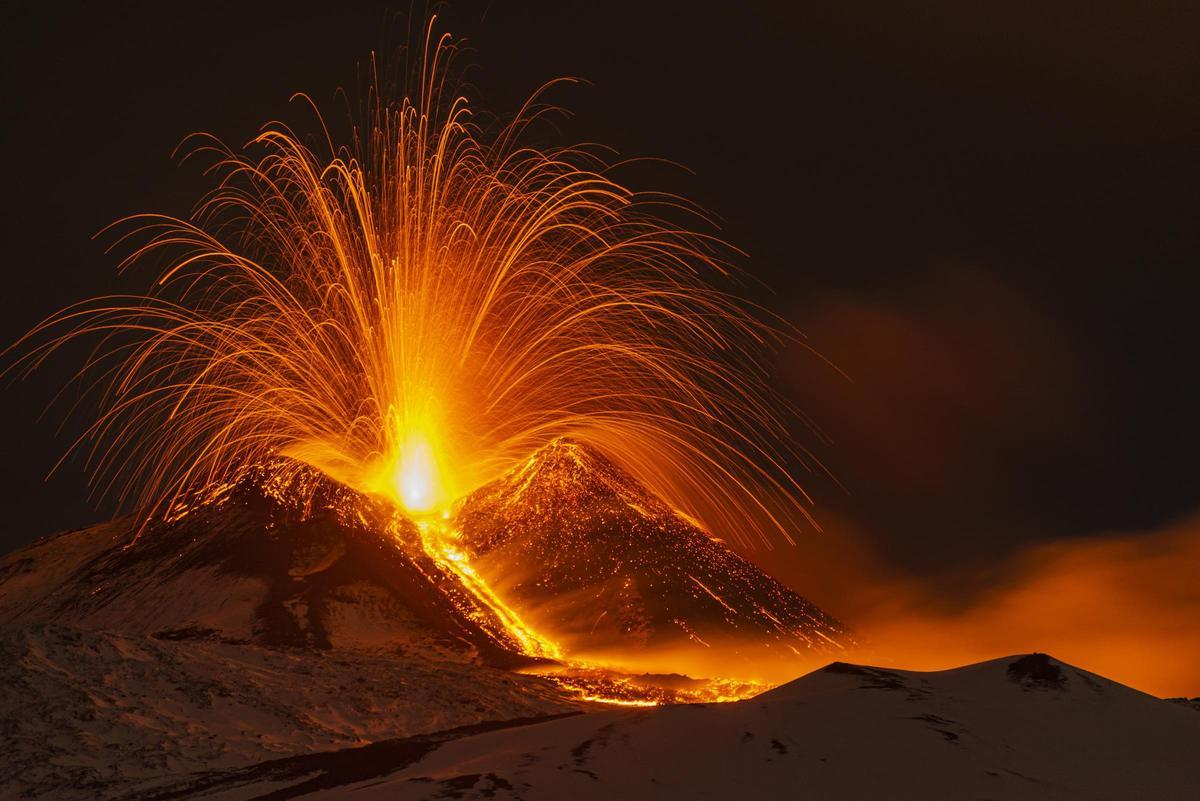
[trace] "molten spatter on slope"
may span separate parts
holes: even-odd
[[[540,676],[573,701],[629,706],[653,706],[666,703],[730,700],[758,693],[763,687],[752,684],[690,679],[682,676],[631,676],[582,661],[564,659],[559,645],[528,624],[473,568],[462,546],[461,536],[447,514],[411,520],[388,501],[365,496],[288,459],[252,467],[227,483],[212,487],[175,505],[169,520],[153,528],[128,551],[117,551],[123,573],[131,561],[174,559],[200,547],[206,555],[197,561],[219,560],[223,570],[280,573],[280,586],[255,613],[263,644],[327,648],[333,637],[326,616],[326,596],[365,579],[377,582],[429,625],[437,637],[466,644],[486,663]],[[166,622],[169,631],[182,630],[174,620]],[[305,619],[292,623],[296,611],[302,611]],[[347,571],[349,558],[357,565]]]
[[[543,448],[507,475],[473,493],[460,504],[454,519],[460,532],[458,547],[477,573],[528,622],[559,644],[567,657],[654,671],[689,670],[755,679],[765,678],[764,661],[789,665],[782,672],[794,675],[796,663],[838,653],[854,643],[846,626],[766,574],[675,511],[605,457],[583,444],[562,438]]]
[[[768,687],[762,683],[719,679],[698,679],[677,675],[629,675],[585,659],[572,659],[565,656],[559,644],[534,628],[500,597],[472,565],[462,546],[462,534],[449,522],[448,515],[433,519],[420,520],[416,524],[424,551],[446,573],[457,577],[463,589],[471,596],[473,603],[462,605],[464,613],[502,642],[513,643],[519,652],[538,661],[521,672],[537,675],[559,687],[576,700],[609,705],[650,707],[664,704],[732,701],[754,696]]]
[[[583,662],[556,666],[538,666],[520,671],[544,678],[566,690],[578,700],[617,706],[645,707],[687,703],[721,703],[742,700],[759,694],[772,686],[760,682],[713,678],[696,679],[678,674],[630,674]]]

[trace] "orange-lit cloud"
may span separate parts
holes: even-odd
[[[796,350],[785,380],[831,441],[820,453],[847,491],[816,491],[820,503],[815,513],[823,531],[798,537],[796,546],[744,553],[767,571],[855,628],[865,644],[850,660],[913,669],[937,669],[1037,650],[1159,696],[1200,696],[1200,516],[1159,530],[1084,537],[1070,535],[1106,531],[1109,509],[1152,519],[1169,509],[1133,492],[1124,500],[1112,493],[1134,469],[1112,438],[1121,407],[1105,405],[1094,354],[1051,309],[993,274],[950,264],[892,285],[820,295],[793,315],[810,335],[809,343],[848,374],[844,382],[806,351]]]
[[[1009,654],[1039,651],[1158,696],[1200,696],[1200,516],[1159,532],[1058,542],[1029,548],[1003,565],[1000,573],[1006,575],[964,607],[949,610],[939,603],[937,587],[902,581],[873,587],[874,607],[853,621],[869,643],[856,657],[861,661],[913,669],[941,669]]]

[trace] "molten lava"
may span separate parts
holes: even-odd
[[[390,495],[412,514],[420,516],[437,510],[446,503],[445,490],[446,483],[437,454],[428,437],[421,430],[413,430],[405,435],[394,459],[394,463],[390,470],[390,484],[385,482],[381,493]]]
[[[480,609],[489,612],[518,646],[522,654],[533,657],[552,659],[563,658],[559,646],[540,634],[523,621],[521,617],[495,593],[488,583],[473,567],[458,541],[461,535],[446,520],[422,520],[417,523],[423,550],[440,567],[458,578],[464,588],[472,595]]]

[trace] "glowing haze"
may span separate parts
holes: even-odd
[[[64,343],[82,337],[98,337],[100,345],[79,374],[103,410],[72,449],[86,447],[98,490],[114,492],[149,518],[168,512],[185,494],[226,480],[240,468],[282,453],[358,489],[391,497],[415,516],[433,515],[561,435],[590,444],[617,461],[677,508],[719,533],[747,540],[789,530],[805,514],[803,493],[783,467],[787,437],[754,357],[776,333],[745,305],[710,282],[727,274],[721,243],[667,218],[703,219],[676,197],[631,191],[614,180],[594,147],[545,148],[525,144],[529,125],[549,110],[534,97],[509,125],[488,132],[477,126],[449,68],[455,50],[446,35],[435,43],[431,26],[409,96],[391,100],[375,83],[346,143],[335,143],[323,124],[307,139],[280,124],[269,125],[241,151],[206,137],[191,139],[193,157],[211,157],[216,186],[188,221],[144,214],[117,223],[118,245],[129,249],[122,270],[155,263],[158,273],[147,296],[98,298],[63,310],[30,332],[21,366],[31,369]]]

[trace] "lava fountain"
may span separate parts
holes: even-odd
[[[791,446],[757,359],[765,342],[780,334],[749,306],[711,283],[730,273],[718,240],[665,219],[699,213],[678,197],[630,190],[614,180],[595,147],[536,147],[522,143],[530,126],[553,110],[534,96],[511,122],[490,134],[474,123],[469,104],[451,81],[454,44],[430,30],[413,95],[394,102],[374,88],[347,142],[337,146],[322,121],[318,147],[281,124],[271,124],[238,152],[203,134],[189,138],[188,158],[208,158],[216,184],[187,221],[146,213],[114,223],[115,247],[128,249],[120,270],[160,265],[146,296],[102,297],[68,307],[38,325],[18,345],[17,370],[32,369],[65,343],[85,337],[100,341],[78,376],[103,410],[70,449],[85,449],[97,491],[113,493],[148,518],[162,514],[187,493],[278,454],[291,456],[357,489],[393,498],[416,515],[435,514],[559,436],[589,444],[616,461],[676,507],[720,534],[744,541],[788,533],[805,513],[803,492],[785,469]]]
[[[477,123],[454,77],[455,44],[431,26],[409,92],[393,100],[377,79],[344,141],[338,143],[320,116],[315,138],[272,123],[239,150],[204,134],[188,138],[188,158],[207,159],[214,186],[187,220],[141,213],[107,229],[125,255],[119,270],[155,270],[145,295],[101,297],[71,306],[46,319],[17,344],[16,371],[32,370],[69,341],[92,339],[96,347],[77,375],[88,400],[75,407],[100,409],[67,453],[83,450],[97,492],[111,493],[147,521],[168,516],[181,502],[255,464],[308,465],[359,491],[390,498],[421,526],[425,549],[518,630],[521,624],[463,559],[449,513],[454,502],[508,471],[555,438],[568,437],[608,456],[680,512],[717,534],[747,543],[784,536],[807,516],[805,494],[784,466],[795,461],[778,404],[766,385],[758,356],[782,332],[748,304],[713,284],[729,278],[728,247],[674,218],[707,225],[699,210],[675,196],[634,191],[618,182],[596,146],[545,147],[529,144],[531,127],[555,109],[542,103],[543,86],[508,124],[490,130]],[[555,647],[529,631],[528,652],[553,656]]]

